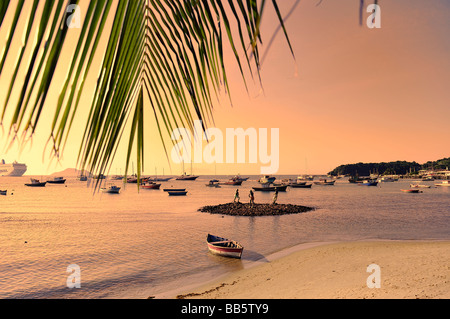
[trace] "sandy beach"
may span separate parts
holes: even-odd
[[[450,297],[450,241],[372,241],[370,242],[350,242],[302,245],[284,252],[285,256],[277,255],[245,268],[219,280],[185,292],[177,296],[178,298],[243,299],[275,298],[280,299],[306,298],[359,299],[365,298],[382,299],[422,299],[429,298],[438,299]],[[379,287],[369,288],[367,283],[369,275],[373,279],[369,281],[375,284],[378,278]],[[374,264],[379,265],[379,270],[368,271],[368,266]]]

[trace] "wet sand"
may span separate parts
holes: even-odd
[[[246,299],[275,298],[280,299],[305,298],[360,299],[364,298],[385,299],[450,298],[450,241],[360,241],[358,242],[324,243],[303,244],[280,252],[241,270],[198,287],[190,287],[171,298]],[[368,272],[368,266],[373,264],[379,265],[379,272],[373,269]],[[379,283],[380,288],[368,288],[368,276],[370,276],[369,284]]]

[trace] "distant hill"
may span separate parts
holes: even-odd
[[[423,164],[419,164],[416,162],[399,161],[393,162],[369,163],[360,163],[340,165],[327,174],[334,176],[340,175],[363,176],[368,176],[372,173],[383,175],[395,175],[393,174],[404,175],[413,172],[417,172],[420,170],[427,170],[432,169],[439,170],[443,170],[450,167],[450,157],[434,161],[430,161]]]
[[[77,176],[81,174],[81,171],[74,168],[69,168],[62,171],[53,173],[52,172],[51,176],[56,176],[69,177],[69,176],[73,177]]]

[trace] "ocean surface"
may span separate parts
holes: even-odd
[[[310,189],[291,189],[279,193],[278,202],[316,207],[314,211],[295,215],[252,217],[232,217],[198,212],[200,206],[232,202],[236,188],[240,188],[241,202],[248,202],[248,193],[252,186],[256,186],[259,176],[252,176],[240,186],[205,187],[211,177],[226,181],[227,176],[201,176],[195,181],[173,181],[163,182],[160,190],[137,190],[136,184],[129,184],[118,194],[93,193],[92,187],[74,178],[68,178],[65,185],[48,185],[43,188],[24,187],[31,177],[0,177],[0,190],[8,189],[8,195],[0,197],[0,298],[145,298],[204,281],[243,268],[246,262],[262,260],[271,254],[298,244],[326,241],[379,240],[450,240],[450,187],[424,188],[421,194],[402,193],[401,189],[409,188],[410,180],[380,184],[376,187],[359,186],[344,179],[338,180],[334,186],[314,186]],[[208,233],[236,240],[244,246],[242,260],[219,257],[209,253],[205,241]],[[81,271],[81,288],[67,288],[67,266],[77,264]],[[170,186],[187,188],[187,196],[171,197],[162,189]],[[255,202],[270,203],[273,193],[255,192]],[[297,176],[278,176],[278,180],[293,177]]]

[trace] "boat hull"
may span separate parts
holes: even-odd
[[[186,180],[191,181],[195,180],[200,176],[182,176],[175,179],[178,180]]]
[[[207,239],[207,244],[209,251],[213,254],[225,257],[235,258],[240,259],[242,255],[243,250],[243,246],[237,242],[220,237],[208,234]]]
[[[64,180],[51,180],[47,181],[47,183],[52,184],[64,184],[66,181],[66,179],[62,179]]]
[[[357,185],[366,186],[377,186],[378,182],[362,182],[364,183],[360,183]]]
[[[185,196],[187,193],[187,191],[168,191],[169,196]]]
[[[299,184],[297,184],[293,183],[295,184],[290,184],[287,186],[294,188],[311,188],[312,186],[312,184],[303,184],[305,185]]]
[[[288,185],[283,185],[285,186],[281,186],[263,187],[253,187],[253,190],[258,191],[269,191],[267,192],[274,191],[286,191]]]
[[[103,188],[100,190],[104,193],[113,194],[118,194],[120,193],[120,189],[122,188],[119,187],[112,187],[108,188]]]
[[[324,186],[329,185],[334,185],[335,183],[335,181],[327,182],[323,182],[317,181],[319,182],[314,182],[315,185],[326,185]]]
[[[167,177],[169,178],[148,178],[148,181],[152,181],[154,182],[161,181],[170,181],[168,180],[172,179],[172,177]]]
[[[38,183],[26,183],[25,186],[32,187],[45,187],[45,186],[47,182],[40,182]]]
[[[400,191],[407,193],[420,193],[423,192],[417,189],[411,189],[403,190],[403,189]]]
[[[220,183],[220,185],[227,185],[240,186],[242,183],[242,181],[228,181],[226,182]]]
[[[144,189],[160,189],[161,184],[151,184],[147,185],[146,184],[139,186]]]

